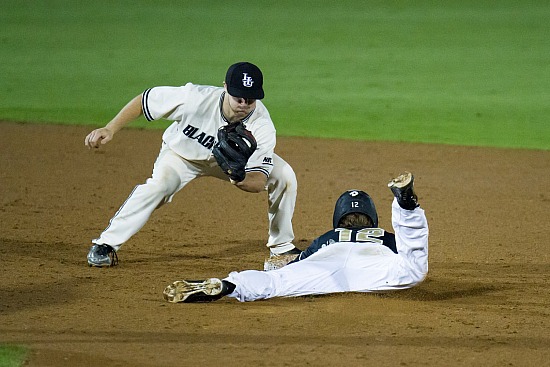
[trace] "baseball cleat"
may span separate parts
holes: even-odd
[[[163,296],[166,301],[173,303],[178,303],[182,302],[186,303],[201,302],[210,302],[219,299],[233,291],[234,287],[231,283],[215,278],[210,278],[203,281],[201,280],[186,280],[176,281],[169,285],[164,289]]]
[[[419,206],[417,196],[414,191],[414,177],[411,172],[406,172],[393,179],[388,183],[388,187],[390,188],[396,199],[401,208],[408,210],[412,210]]]
[[[90,249],[87,256],[88,264],[91,268],[92,266],[99,267],[110,267],[118,265],[118,257],[114,248],[108,245],[104,244],[94,244]]]
[[[281,254],[275,254],[271,253],[269,258],[265,259],[264,266],[264,271],[276,270],[285,266],[292,261],[301,254],[301,250],[297,248],[292,248],[294,249],[288,251]]]

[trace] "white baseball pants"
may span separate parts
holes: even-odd
[[[143,184],[137,185],[127,199],[111,219],[108,226],[97,239],[91,241],[97,244],[108,244],[116,250],[143,227],[154,210],[171,201],[173,196],[195,178],[205,176],[212,176],[229,182],[229,178],[222,171],[214,160],[206,162],[192,162],[184,159],[164,144],[153,167],[152,177]],[[268,201],[269,236],[267,245],[273,253],[281,253],[293,248],[292,242],[294,238],[292,222],[297,193],[297,182],[295,174],[291,166],[277,155],[273,154],[273,161],[274,167],[267,181]]]

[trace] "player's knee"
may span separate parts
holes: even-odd
[[[173,177],[172,178],[168,177],[159,177],[155,178],[151,178],[147,180],[146,184],[153,195],[157,196],[169,197],[174,194],[177,190],[180,184],[178,180]]]
[[[291,166],[287,163],[283,168],[284,168],[283,173],[285,182],[286,182],[287,189],[292,190],[296,190],[297,188],[297,180],[296,175],[294,171]]]
[[[297,180],[295,172],[289,164],[283,161],[282,160],[282,164],[274,169],[270,178],[277,186],[282,186],[286,188],[286,190],[297,190]]]

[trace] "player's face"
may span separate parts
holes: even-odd
[[[229,116],[225,116],[231,120],[241,120],[249,114],[256,106],[256,99],[249,99],[238,97],[232,96],[227,93],[227,98],[229,110]]]

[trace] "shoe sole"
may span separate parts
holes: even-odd
[[[409,185],[412,181],[413,177],[412,173],[407,172],[403,174],[402,174],[397,177],[393,179],[388,183],[388,187],[391,188],[395,188],[402,189]]]
[[[88,263],[88,266],[91,267],[96,267],[100,268],[105,267],[112,267],[112,265],[110,264],[96,264]]]
[[[166,287],[163,292],[164,299],[169,302],[174,303],[184,302],[191,295],[202,292],[206,295],[214,296],[220,294],[223,288],[223,284],[221,280],[216,278],[211,278],[204,281],[176,281]]]
[[[91,267],[100,267],[98,268],[105,267],[110,267],[112,266],[112,262],[106,263],[95,263],[88,260],[88,266]]]

